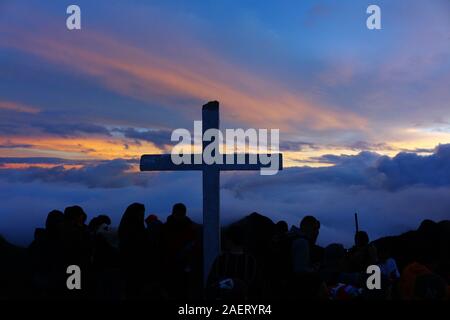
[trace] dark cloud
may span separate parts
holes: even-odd
[[[52,114],[44,112],[35,116],[31,117],[21,114],[8,117],[0,118],[0,134],[9,137],[26,134],[32,136],[48,135],[66,138],[70,137],[87,136],[95,136],[113,137],[115,132],[127,139],[133,140],[135,144],[139,144],[143,141],[154,143],[159,148],[164,149],[171,144],[171,130],[163,129],[151,129],[141,130],[137,128],[129,127],[121,127],[111,128],[98,124],[90,123],[83,119],[76,121],[72,119],[68,119],[64,114]],[[3,143],[3,148],[17,148],[22,146],[9,143]],[[29,148],[34,147],[31,145],[27,145],[23,147]],[[86,148],[84,151],[89,152]],[[125,147],[129,144],[125,143]]]
[[[76,118],[81,114],[74,114],[70,117],[67,116],[67,111],[55,113],[55,112],[44,112],[31,115],[27,114],[2,115],[0,119],[0,134],[7,136],[22,135],[26,134],[31,135],[40,135],[44,134],[62,137],[70,137],[82,135],[103,135],[110,136],[110,132],[105,126],[93,123],[90,123],[90,120]]]
[[[382,189],[394,191],[403,188],[415,186],[440,187],[450,187],[450,144],[438,146],[433,154],[425,156],[403,152],[392,158],[368,151],[361,152],[356,155],[333,155],[329,154],[314,158],[313,161],[332,164],[334,165],[329,167],[315,168],[308,167],[288,168],[276,175],[265,179],[266,183],[281,184],[291,183],[312,185],[359,186],[371,189]],[[246,179],[245,182],[237,183],[241,188],[249,189],[254,187],[252,179]],[[228,182],[233,186],[233,181]]]
[[[421,156],[414,153],[407,153],[403,152],[392,158],[386,157],[382,157],[377,164],[376,170],[385,177],[383,185],[390,189],[395,189],[407,187],[413,185],[422,185],[436,187],[450,185],[450,144],[439,145],[434,153],[428,156]]]
[[[12,124],[10,121],[4,121],[6,122],[0,120],[0,134],[3,135],[18,135],[23,134],[23,128],[22,126],[18,126],[17,123]]]
[[[432,153],[436,150],[432,148],[416,148],[414,149],[401,149],[402,152],[417,153]]]
[[[307,142],[285,141],[281,141],[280,144],[280,150],[283,151],[300,151],[305,149],[306,148],[315,149],[319,148],[313,143]]]
[[[26,148],[30,148],[33,146],[29,144],[17,144],[9,142],[5,142],[7,143],[0,144],[0,149],[9,149]]]
[[[130,171],[137,162],[137,160],[118,159],[107,161],[78,162],[51,158],[35,158],[30,161],[26,161],[20,162],[20,158],[16,160],[9,158],[2,158],[0,163],[16,163],[39,164],[43,163],[56,164],[57,166],[49,168],[36,166],[23,169],[0,169],[2,173],[2,178],[10,182],[16,182],[27,183],[35,181],[39,181],[47,183],[68,184],[78,184],[90,188],[120,188],[132,185],[135,186],[146,186],[148,181],[143,175],[139,175]],[[72,168],[68,169],[63,166],[65,164],[81,164],[82,168]]]
[[[358,141],[348,146],[351,150],[358,150],[371,151],[390,150],[394,150],[394,148],[389,145],[385,143],[373,143],[365,141]]]
[[[26,157],[28,158],[20,157],[0,157],[0,164],[12,163],[23,164],[40,164],[44,163],[49,164],[79,164],[85,162],[82,160],[73,160],[57,158],[47,157]]]
[[[112,131],[123,134],[125,138],[134,139],[137,144],[140,141],[145,141],[153,143],[156,146],[162,149],[165,149],[167,145],[171,145],[171,137],[172,131],[163,129],[145,130],[138,130],[134,128],[116,128]]]
[[[61,136],[63,137],[76,136],[80,134],[89,134],[104,135],[109,136],[111,135],[108,129],[102,126],[93,124],[83,123],[69,123],[59,124],[51,123],[53,124],[39,125],[37,126],[45,133]]]
[[[339,155],[327,154],[317,157],[312,158],[314,161],[318,162],[338,165],[355,166],[359,166],[363,165],[368,166],[373,165],[375,161],[382,157],[378,154],[373,152],[368,151],[364,151],[356,155]]]

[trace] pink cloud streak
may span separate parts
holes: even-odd
[[[15,29],[3,44],[37,56],[96,79],[106,87],[118,93],[148,102],[159,101],[168,106],[176,98],[193,98],[203,102],[214,99],[219,100],[225,108],[224,117],[233,120],[252,125],[281,128],[285,130],[293,129],[299,125],[316,130],[356,128],[363,130],[367,123],[365,119],[351,112],[333,109],[333,107],[307,101],[301,93],[286,89],[280,84],[261,78],[223,60],[204,49],[195,47],[195,60],[180,58],[170,59],[153,52],[126,43],[122,40],[113,38],[103,34],[89,31],[72,38],[67,32],[57,35],[47,32],[40,35],[32,34],[25,30],[20,31],[20,38],[16,34]]]

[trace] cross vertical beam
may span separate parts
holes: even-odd
[[[215,259],[221,251],[220,238],[220,171],[218,166],[205,166],[203,170],[203,275],[205,285],[210,270]],[[204,105],[202,109],[202,131],[203,135],[209,129],[219,129],[219,103],[215,100]],[[211,143],[218,143],[214,141],[202,141],[202,152]]]
[[[140,163],[140,171],[184,171],[189,170],[202,171],[203,187],[203,277],[205,286],[209,272],[215,259],[221,252],[220,239],[220,171],[249,170],[258,170],[271,167],[268,163],[261,161],[261,154],[258,154],[256,163],[250,162],[250,154],[244,154],[245,163],[238,163],[238,154],[233,155],[234,159],[233,163],[222,163],[206,164],[203,159],[204,151],[207,146],[212,143],[221,143],[217,141],[205,141],[202,139],[202,154],[191,154],[189,163],[175,164],[172,161],[171,154],[158,154],[142,155]],[[219,103],[215,100],[204,105],[202,109],[202,131],[203,135],[209,129],[219,129]],[[272,154],[279,170],[282,170],[282,154]],[[198,164],[194,160],[201,156],[202,161]],[[211,150],[220,150],[219,145]]]

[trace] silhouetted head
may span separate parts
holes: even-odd
[[[131,235],[141,233],[145,231],[144,221],[145,209],[145,205],[138,203],[134,203],[128,206],[123,215],[119,226],[118,233],[120,238],[126,237]]]
[[[275,224],[276,232],[276,233],[280,234],[284,234],[288,232],[288,225],[286,221],[280,221]]]
[[[172,215],[176,217],[182,217],[186,216],[186,212],[187,212],[186,206],[182,203],[177,203],[173,206],[172,211]]]
[[[88,228],[92,232],[97,232],[100,226],[103,225],[108,225],[108,227],[111,223],[111,219],[106,215],[100,215],[90,220]]]
[[[153,222],[158,220],[158,217],[154,214],[150,214],[145,220],[146,223],[149,224]]]
[[[315,217],[311,216],[306,216],[301,220],[300,225],[300,231],[309,239],[314,243],[316,241],[319,234],[320,227],[320,223]]]
[[[327,246],[324,251],[323,264],[329,267],[338,267],[339,265],[345,257],[346,252],[344,246],[341,244],[334,243]]]
[[[369,244],[369,237],[366,231],[358,231],[355,235],[355,246],[358,247],[363,247]]]
[[[324,254],[322,259],[321,270],[321,278],[329,285],[333,285],[338,284],[339,276],[344,269],[344,263],[346,255],[346,251],[342,244],[333,243],[327,246],[324,250]]]
[[[54,232],[58,230],[60,228],[64,221],[64,215],[61,211],[57,210],[52,210],[54,211],[49,212],[47,216],[45,227],[46,231],[50,232]]]
[[[145,219],[145,223],[146,223],[148,227],[154,224],[159,224],[157,223],[161,224],[162,223],[159,219],[155,214],[151,214]]]
[[[230,250],[231,249],[238,247],[242,247],[244,243],[244,233],[242,228],[236,225],[231,225],[225,232],[225,238],[228,242],[227,244]]]
[[[76,205],[74,206],[66,207],[64,211],[64,219],[67,223],[80,226],[84,225],[85,222],[87,218],[87,216],[83,209],[80,206]]]

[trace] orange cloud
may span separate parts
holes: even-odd
[[[35,114],[40,112],[41,111],[37,108],[27,105],[20,103],[9,101],[0,101],[0,109],[18,112]]]
[[[220,100],[224,107],[223,116],[228,119],[260,127],[268,127],[289,130],[301,126],[317,130],[354,128],[364,130],[367,121],[358,115],[347,111],[337,110],[332,107],[309,101],[298,92],[285,88],[280,84],[243,70],[239,66],[228,63],[204,49],[200,48],[185,49],[195,51],[193,58],[167,58],[156,53],[128,44],[121,39],[115,39],[104,34],[86,31],[70,39],[65,32],[56,36],[48,32],[39,36],[23,30],[19,37],[10,36],[5,44],[38,56],[95,78],[107,87],[119,93],[150,102],[157,100],[169,106],[177,98],[193,98],[203,102],[214,99]]]
[[[49,169],[57,167],[62,167],[66,170],[73,169],[79,169],[83,167],[83,165],[75,164],[61,164],[39,163],[35,163],[31,164],[23,163],[2,163],[4,164],[0,164],[0,169],[23,169],[36,168]]]
[[[145,153],[161,153],[161,150],[152,144],[147,142],[143,142],[139,144],[133,144],[130,140],[121,138],[83,137],[63,138],[48,136],[32,137],[25,136],[21,137],[11,137],[9,143],[29,145],[31,147],[25,150],[5,149],[1,150],[2,156],[9,157],[15,157],[32,156],[37,157],[48,156],[72,159],[102,159],[129,158],[138,158]]]

